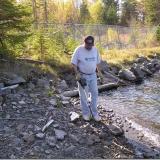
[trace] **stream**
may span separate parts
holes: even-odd
[[[143,140],[144,141],[155,146],[159,149],[160,147],[160,72],[153,75],[155,76],[145,80],[142,84],[138,85],[134,85],[125,87],[120,87],[116,90],[107,92],[105,92],[99,96],[99,102],[104,105],[106,109],[111,109],[122,119],[126,121],[131,124],[132,128],[140,133],[144,135]],[[136,139],[134,135],[134,132],[128,132],[128,130],[125,134],[127,138],[132,139],[136,141]]]

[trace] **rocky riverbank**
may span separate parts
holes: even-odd
[[[115,127],[111,125],[111,117],[115,115],[111,109],[107,111],[101,106],[99,106],[100,113],[103,118],[102,122],[98,123],[92,120],[91,122],[86,122],[79,116],[80,114],[79,99],[70,99],[62,98],[61,101],[57,101],[54,96],[48,96],[48,93],[36,87],[32,90],[30,87],[24,88],[25,87],[20,87],[16,89],[16,93],[12,93],[8,94],[3,109],[0,113],[1,114],[0,123],[0,152],[1,158],[73,158],[132,158],[135,156],[131,145],[129,145],[123,133],[123,130]]]
[[[0,93],[1,106],[0,117],[0,158],[46,158],[44,159],[53,158],[131,158],[155,158],[159,157],[159,154],[153,146],[151,148],[147,148],[141,152],[136,150],[137,148],[124,136],[128,133],[132,134],[135,132],[131,125],[131,123],[116,115],[112,109],[106,109],[105,104],[101,104],[98,106],[100,114],[102,118],[102,122],[96,122],[93,120],[86,122],[82,119],[78,96],[74,97],[64,96],[64,93],[69,90],[74,90],[76,86],[68,86],[68,84],[74,84],[75,81],[71,75],[66,77],[66,81],[59,79],[50,79],[44,75],[38,75],[37,72],[32,71],[24,78],[20,77],[12,73],[1,72],[0,81],[1,92]],[[125,85],[142,82],[147,76],[151,76],[160,69],[160,64],[158,54],[150,59],[141,56],[130,69],[123,69],[116,67],[111,67],[105,61],[101,65],[105,79],[105,83],[111,82],[120,85]],[[139,133],[135,133],[139,135],[139,142],[141,137],[144,136]]]

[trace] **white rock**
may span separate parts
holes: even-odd
[[[79,120],[80,115],[75,112],[70,112],[70,116],[71,122],[76,121],[78,118]]]

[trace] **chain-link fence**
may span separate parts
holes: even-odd
[[[59,24],[49,23],[45,24],[43,23],[39,23],[38,26],[41,27],[45,27],[47,26],[47,31],[50,31],[45,33],[54,34],[58,34],[59,32],[63,33],[65,37],[69,37],[68,36],[72,37],[76,40],[83,42],[83,40],[84,36],[88,35],[92,35],[95,37],[96,43],[97,43],[102,47],[106,49],[111,49],[115,48],[119,49],[132,48],[141,48],[154,46],[156,43],[155,36],[156,28],[158,27],[126,27],[114,25],[110,25],[92,24],[91,25],[85,24]],[[52,29],[53,32],[51,32]]]

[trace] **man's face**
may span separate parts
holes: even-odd
[[[93,44],[91,44],[85,43],[85,47],[87,50],[91,50],[93,46]]]
[[[91,41],[87,41],[89,42],[85,42],[85,47],[87,50],[91,50],[94,45],[95,44]]]

